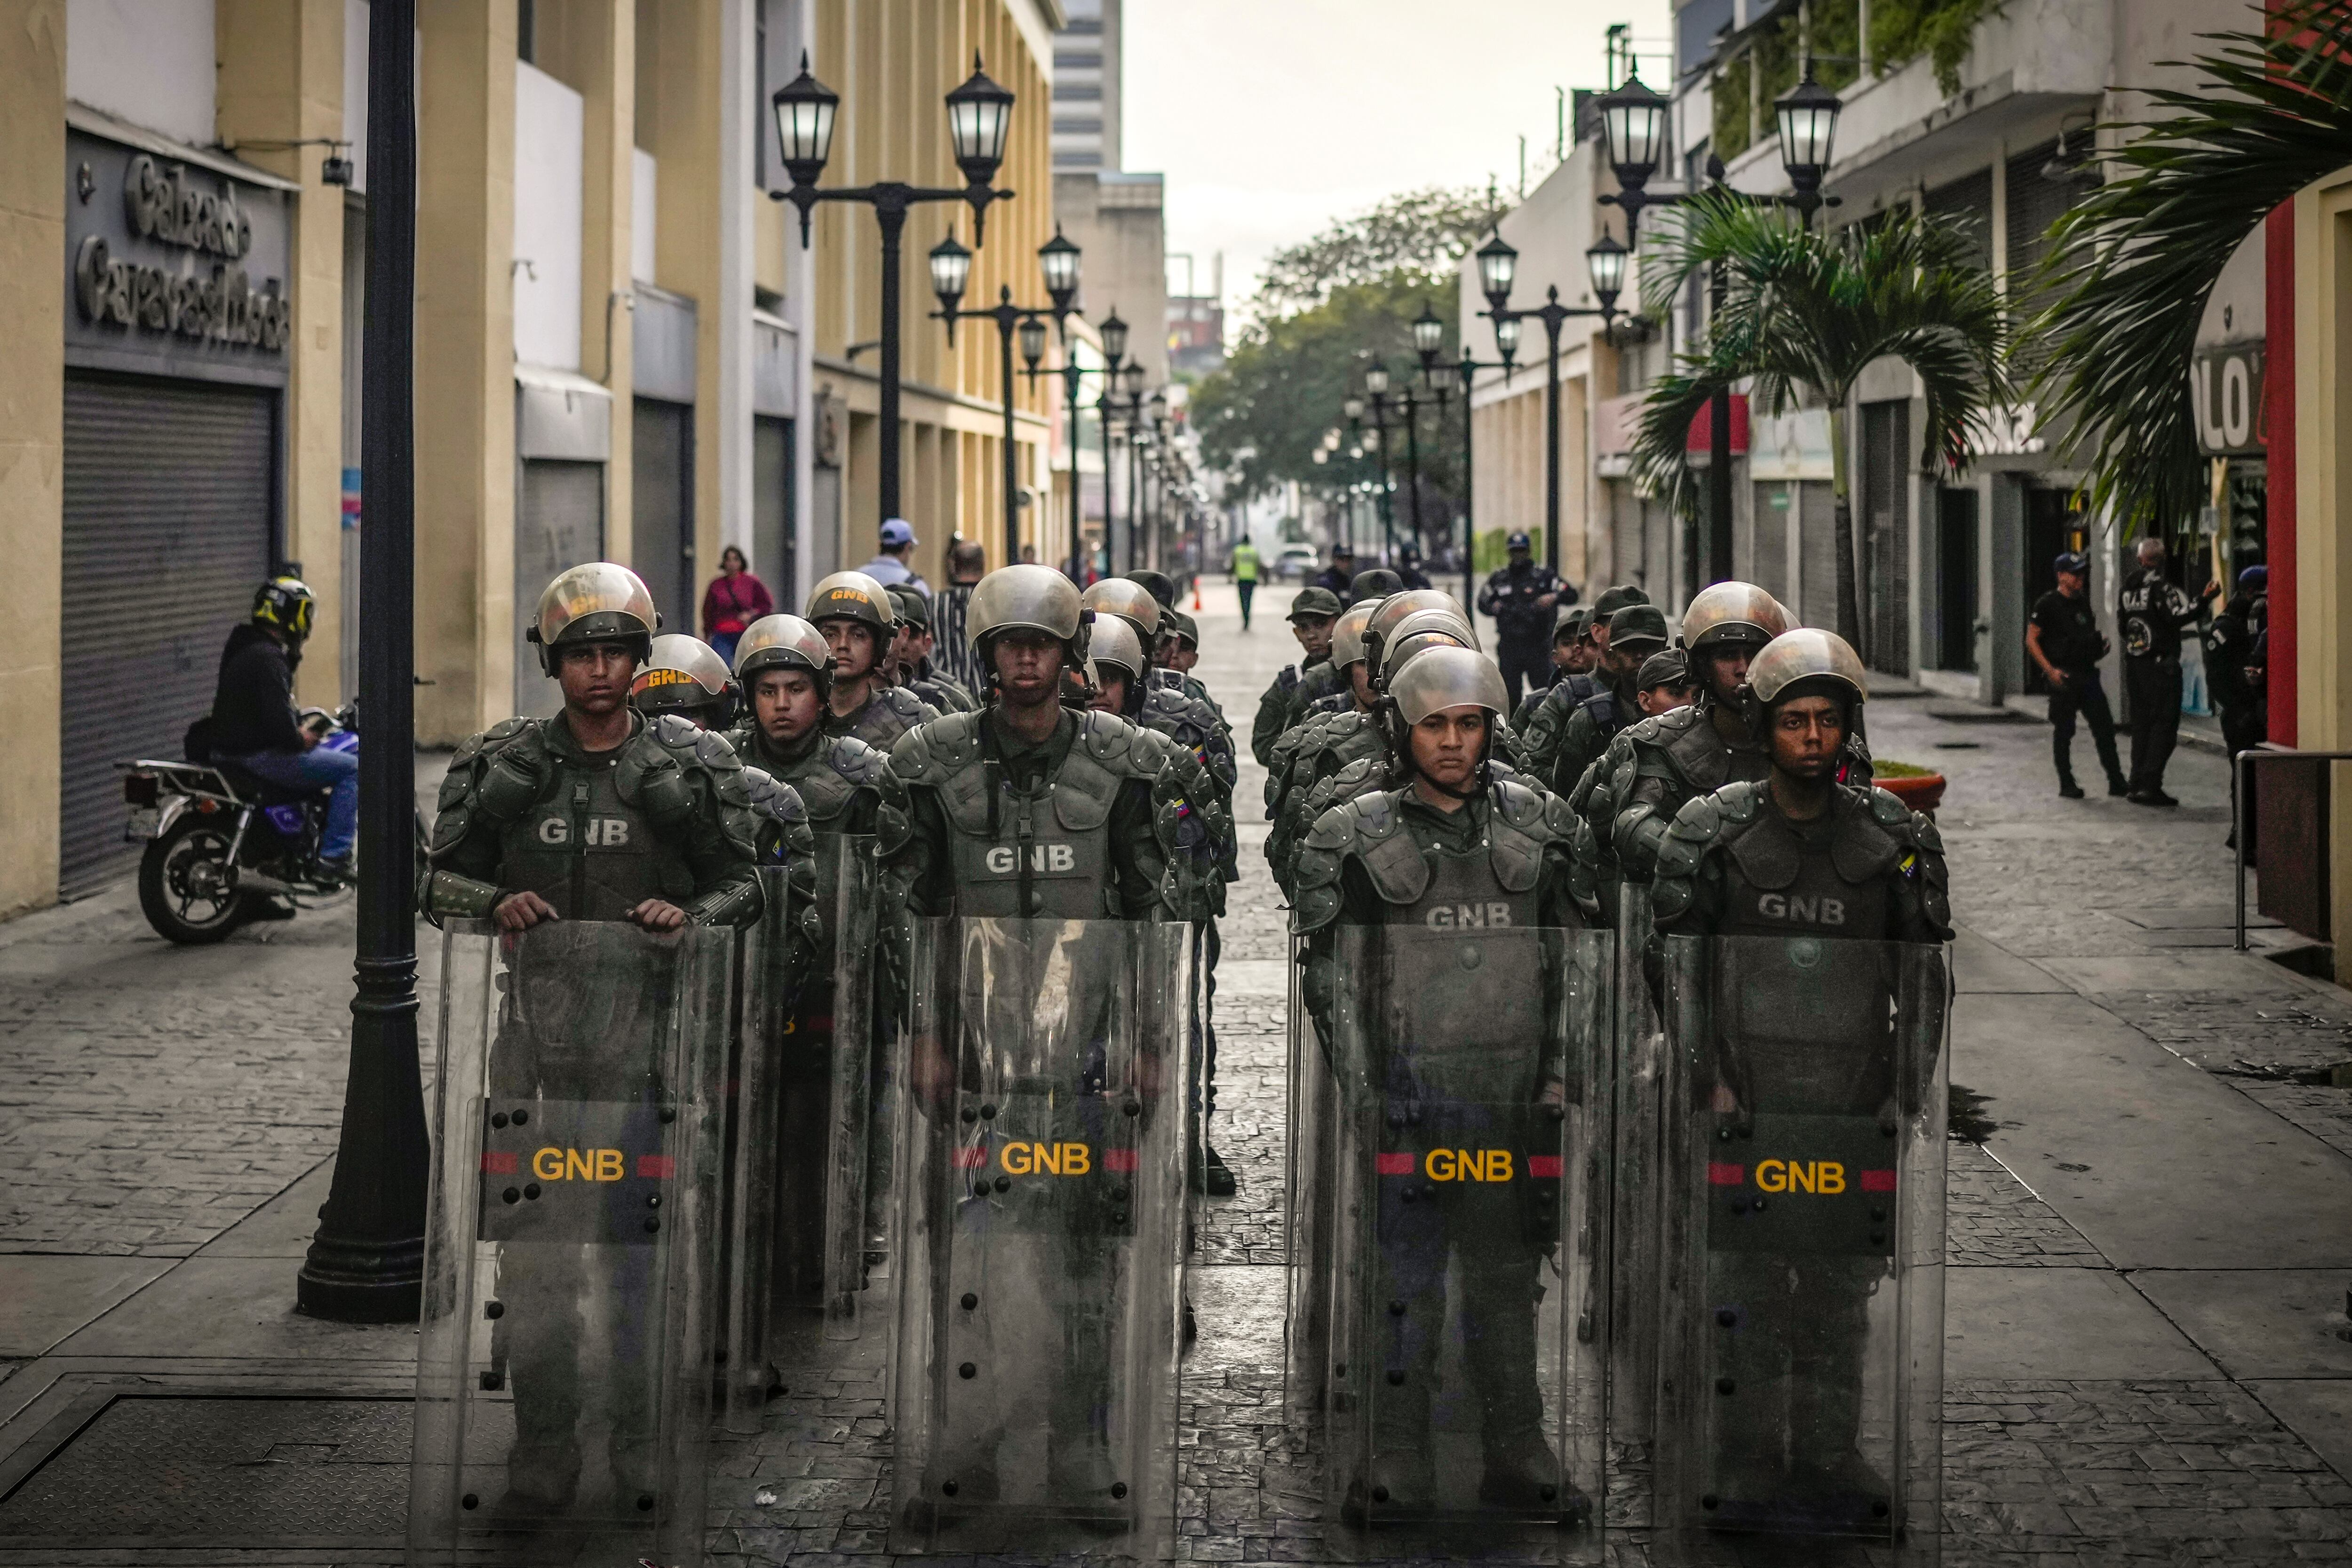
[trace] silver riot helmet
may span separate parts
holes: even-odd
[[[1847,704],[1849,711],[1867,700],[1867,674],[1862,662],[1848,643],[1835,634],[1817,628],[1801,627],[1776,636],[1749,663],[1748,686],[1757,702],[1765,710],[1796,696],[1832,695]]]
[[[1136,631],[1141,647],[1153,647],[1161,621],[1160,605],[1145,585],[1125,578],[1105,578],[1088,586],[1081,598],[1084,607],[1100,616],[1115,616],[1128,622]]]
[[[775,614],[755,620],[741,635],[737,644],[733,673],[742,692],[748,696],[758,675],[768,669],[799,669],[813,675],[820,701],[829,698],[835,658],[820,629],[797,615]]]
[[[1790,628],[1793,622],[1779,601],[1760,587],[1744,582],[1726,581],[1709,585],[1693,597],[1682,616],[1682,645],[1696,655],[1717,645],[1735,644],[1760,647]]]
[[[631,648],[640,665],[650,657],[652,641],[661,618],[643,581],[631,570],[607,561],[577,565],[559,574],[542,593],[531,625],[526,630],[526,639],[537,646],[542,671],[551,678],[559,672],[563,647],[597,643],[619,643]]]
[[[1474,648],[1478,645],[1474,626],[1457,600],[1441,589],[1424,588],[1394,593],[1381,600],[1367,629],[1365,639],[1366,655],[1376,676],[1386,666],[1384,646],[1394,634],[1394,627],[1406,617],[1433,610],[1450,611],[1467,631],[1464,642]]]
[[[1066,672],[1076,675],[1085,668],[1091,612],[1082,605],[1077,589],[1055,569],[1029,563],[996,568],[974,585],[967,608],[965,632],[992,689],[996,676],[990,652],[991,640],[998,634],[1017,629],[1039,630],[1063,644],[1066,658]]]
[[[737,705],[732,672],[715,650],[699,639],[685,634],[665,634],[654,638],[649,656],[631,685],[630,705],[648,716],[675,712],[709,730],[723,730],[732,721]]]
[[[1379,647],[1380,663],[1375,672],[1375,683],[1384,690],[1407,656],[1406,646],[1409,641],[1414,652],[1439,643],[1476,650],[1475,637],[1465,618],[1451,607],[1417,610],[1396,620],[1386,627]]]
[[[832,574],[816,584],[808,601],[804,619],[817,626],[829,619],[845,619],[866,626],[876,635],[877,650],[886,651],[896,627],[898,614],[893,598],[878,581],[862,572],[846,571]]]
[[[1359,600],[1343,611],[1334,623],[1329,656],[1330,663],[1335,669],[1344,671],[1352,664],[1367,661],[1366,630],[1376,611],[1386,600]]]
[[[1409,771],[1412,757],[1410,731],[1430,715],[1465,705],[1484,709],[1487,715],[1485,737],[1470,794],[1484,790],[1487,782],[1486,763],[1492,757],[1496,730],[1508,706],[1507,690],[1496,662],[1482,653],[1466,647],[1434,646],[1418,651],[1399,666],[1384,701],[1394,753]]]
[[[1150,663],[1131,626],[1120,616],[1101,614],[1090,624],[1087,646],[1090,682],[1094,691],[1106,689],[1105,675],[1110,673],[1125,679],[1127,701],[1121,705],[1123,711],[1135,709]]]

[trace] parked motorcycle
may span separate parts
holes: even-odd
[[[146,759],[117,763],[129,811],[125,840],[147,842],[137,877],[142,910],[154,931],[174,943],[195,945],[217,942],[246,920],[290,918],[298,910],[317,908],[347,890],[347,884],[314,874],[329,801],[326,790],[289,790],[263,781],[232,763],[210,759],[202,741],[204,721],[190,730],[189,761]],[[356,753],[360,737],[350,705],[334,714],[310,708],[300,715],[304,727],[323,731],[320,746]],[[425,831],[420,817],[415,825],[419,857],[424,853]]]

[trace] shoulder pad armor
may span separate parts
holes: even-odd
[[[1933,818],[1926,814],[1913,813],[1911,816],[1911,827],[1915,841],[1921,849],[1940,856],[1945,852],[1939,831]]]
[[[1868,801],[1873,815],[1879,823],[1889,827],[1898,827],[1907,825],[1913,815],[1898,797],[1883,788],[1872,787],[1868,792]]]
[[[1745,826],[1756,821],[1760,812],[1766,785],[1757,781],[1728,784],[1713,795],[1726,823]]]
[[[938,710],[924,701],[919,694],[909,688],[887,688],[879,694],[894,713],[911,724],[923,723],[940,716]]]
[[[904,784],[937,787],[953,773],[976,763],[981,755],[980,736],[983,715],[976,713],[949,715],[915,728],[898,738],[887,753],[893,771]]]

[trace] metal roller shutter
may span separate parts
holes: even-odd
[[[516,712],[545,718],[562,708],[561,689],[540,669],[537,647],[524,640],[542,593],[554,577],[571,566],[603,559],[605,467],[602,463],[528,459],[522,463],[516,511],[515,571]]]
[[[138,847],[121,841],[123,812],[113,761],[138,756],[179,757],[186,726],[209,709],[215,689],[220,651],[230,627],[249,614],[254,591],[273,563],[277,393],[271,390],[75,373],[66,377],[64,410],[60,847],[60,893],[67,898],[88,892],[136,859]]]
[[[694,581],[692,495],[694,471],[692,406],[641,397],[634,401],[631,564],[645,583],[665,621],[665,629],[699,635],[698,616],[699,584]]]

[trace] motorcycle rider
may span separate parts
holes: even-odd
[[[239,768],[264,782],[286,790],[328,793],[329,804],[315,861],[306,869],[313,879],[328,887],[353,882],[360,764],[356,753],[319,746],[324,731],[298,723],[291,680],[314,619],[315,595],[299,577],[278,574],[257,588],[247,622],[232,628],[224,648],[205,744],[214,761]]]
[[[1565,890],[1570,819],[1557,797],[1488,775],[1494,733],[1509,703],[1495,661],[1467,647],[1422,649],[1397,670],[1382,716],[1409,783],[1335,805],[1315,823],[1299,855],[1293,932],[1305,939],[1303,996],[1316,1016],[1328,1017],[1338,988],[1370,984],[1370,977],[1336,973],[1336,928],[1344,924],[1433,928],[1465,906],[1483,911],[1480,921],[1451,928],[1468,945],[1525,928],[1574,928],[1582,924]],[[1510,1508],[1535,1505],[1559,1470],[1544,1429],[1535,1330],[1544,1251],[1525,1225],[1506,1225],[1431,1184],[1415,1202],[1380,1215],[1398,1342],[1384,1353],[1388,1387],[1375,1384],[1371,1468],[1350,1485],[1350,1510],[1361,1512],[1366,1500],[1409,1510],[1434,1501],[1432,1396],[1443,1346],[1458,1342],[1475,1403],[1484,1462],[1479,1500]],[[1405,1060],[1386,1063],[1388,1122],[1432,1146],[1459,1133],[1449,1100],[1484,1100],[1524,1092],[1530,1121],[1538,1103],[1562,1104],[1571,1088],[1556,1077],[1539,1084],[1453,1086],[1447,1058],[1478,1032],[1476,992],[1394,998],[1414,1019]],[[1480,988],[1536,980],[1465,965]],[[1459,1270],[1458,1303],[1447,1306],[1448,1258]]]
[[[975,710],[976,703],[971,693],[942,668],[933,665],[932,610],[929,596],[908,583],[887,585],[898,616],[898,628],[891,653],[891,672],[898,685],[911,691],[939,712]]]
[[[839,572],[821,580],[811,593],[803,618],[817,626],[834,652],[835,667],[824,726],[827,734],[851,734],[884,752],[912,728],[939,715],[915,693],[892,684],[887,663],[897,632],[897,605],[882,584],[860,572]]]
[[[1322,587],[1307,586],[1295,595],[1286,617],[1304,655],[1300,664],[1286,666],[1263,695],[1252,731],[1251,752],[1261,766],[1270,766],[1274,746],[1295,721],[1298,708],[1297,694],[1305,678],[1328,658],[1334,624],[1342,608],[1337,595]]]
[[[548,584],[526,635],[564,699],[555,718],[512,718],[461,744],[443,782],[428,858],[420,869],[419,908],[430,919],[486,919],[516,934],[550,921],[628,921],[651,932],[676,931],[688,923],[740,927],[759,918],[763,904],[754,866],[761,830],[741,763],[723,740],[673,714],[639,715],[627,703],[632,675],[649,657],[657,617],[646,585],[626,567],[598,562],[571,568]],[[509,1506],[562,1511],[579,1485],[582,1383],[604,1383],[613,1468],[624,1494],[651,1497],[656,1421],[650,1376],[638,1368],[583,1371],[580,1303],[598,1287],[579,1250],[502,1251],[498,1281],[516,1433],[507,1468]],[[532,1068],[560,1098],[583,1098],[565,1060],[548,1058],[542,1047]],[[807,971],[804,950],[788,966],[794,978]]]
[[[1769,762],[1765,777],[1732,782],[1683,805],[1658,846],[1651,904],[1659,933],[1768,939],[1795,953],[1825,942],[1938,944],[1951,939],[1947,869],[1936,826],[1884,791],[1840,784],[1836,773],[1867,690],[1862,662],[1834,634],[1801,627],[1772,638],[1748,668],[1758,742]],[[1724,1422],[1714,1458],[1725,1474],[1760,1478],[1766,1493],[1798,1499],[1808,1518],[1864,1524],[1885,1512],[1889,1483],[1864,1456],[1862,1425],[1873,1300],[1885,1279],[1885,1258],[1830,1249],[1719,1256],[1725,1294],[1706,1300],[1738,1300],[1744,1322],[1723,1392],[1768,1390],[1759,1407],[1778,1416]],[[1866,960],[1808,964],[1802,995],[1743,994],[1744,1014],[1808,1042],[1787,1059],[1816,1067],[1796,1078],[1744,1072],[1736,1037],[1722,1042],[1715,1110],[1735,1116],[1875,1117],[1878,1131],[1891,1131],[1916,1086],[1897,1082],[1877,966]],[[1856,1015],[1849,1028],[1836,1027],[1840,1014]]]
[[[1210,918],[1220,889],[1218,847],[1229,828],[1206,773],[1166,739],[1107,711],[1073,712],[1063,704],[1066,671],[1085,668],[1088,626],[1078,591],[1056,570],[1025,563],[992,571],[973,591],[968,627],[988,682],[982,710],[943,717],[900,738],[891,758],[911,797],[913,876],[908,897],[918,916],[1045,921],[1194,921]],[[1111,1322],[1102,1242],[1065,1218],[1043,1215],[1026,1226],[974,1237],[974,1244],[1000,1247],[1028,1297],[1015,1302],[1010,1277],[977,1317],[958,1318],[959,1331],[986,1339],[992,1377],[1000,1364],[1020,1390],[1007,1404],[1044,1403],[1044,1411],[999,1407],[989,1415],[950,1424],[933,1447],[959,1505],[997,1500],[1000,1447],[1014,1418],[1045,1426],[1050,1493],[1058,1498],[1110,1500],[1111,1462],[1103,1414],[1112,1396]],[[939,1041],[918,1041],[908,1069],[918,1105],[952,1094],[956,1071]],[[1052,1062],[1055,1079],[1077,1082],[1074,1100],[1052,1115],[1083,1115],[1085,1062]],[[941,1217],[933,1226],[961,1237],[957,1222]],[[1083,1050],[1087,1028],[1069,1030]]]
[[[1576,590],[1560,581],[1551,568],[1533,563],[1531,539],[1526,531],[1513,531],[1507,540],[1507,563],[1492,573],[1478,595],[1476,609],[1496,620],[1497,658],[1515,710],[1519,700],[1522,681],[1545,682],[1552,679],[1546,645],[1556,618],[1556,605],[1576,601]]]

